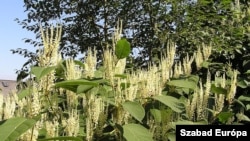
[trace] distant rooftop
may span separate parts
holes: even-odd
[[[17,82],[13,80],[6,80],[0,79],[0,94],[7,95],[8,94],[12,91],[16,89]]]

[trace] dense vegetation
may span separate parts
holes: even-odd
[[[11,51],[28,57],[28,61],[18,73],[17,79],[20,84],[17,90],[8,97],[0,97],[0,127],[1,131],[0,135],[1,139],[17,140],[89,140],[123,140],[134,141],[135,139],[144,141],[151,140],[175,140],[175,124],[246,124],[250,122],[249,68],[250,24],[250,10],[248,1],[230,0],[145,0],[141,1],[123,0],[102,1],[98,0],[80,1],[71,0],[67,1],[61,0],[50,1],[44,0],[24,0],[27,15],[27,19],[17,21],[24,28],[35,33],[38,40],[25,39],[37,48],[36,54],[21,48]],[[55,29],[50,23],[55,21],[58,25]],[[78,60],[80,53],[84,56]]]

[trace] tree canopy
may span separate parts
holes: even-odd
[[[25,12],[28,14],[26,19],[17,19],[17,22],[25,29],[35,33],[37,38],[40,38],[39,31],[40,26],[47,27],[54,22],[61,24],[63,28],[62,38],[60,48],[61,53],[63,57],[70,56],[74,58],[78,55],[86,53],[88,47],[95,47],[98,52],[98,59],[101,60],[101,55],[104,47],[111,42],[111,36],[117,23],[118,19],[122,20],[123,28],[123,37],[128,39],[131,44],[132,49],[130,61],[132,67],[145,67],[151,62],[157,62],[165,52],[166,47],[170,41],[175,42],[178,49],[178,54],[181,56],[187,53],[193,54],[198,47],[202,45],[208,45],[213,47],[213,54],[211,62],[223,62],[229,59],[234,67],[243,68],[243,59],[238,56],[248,57],[249,47],[249,22],[250,17],[249,6],[249,2],[245,0],[159,0],[145,0],[141,1],[127,0],[83,0],[79,1],[73,0],[56,0],[52,1],[46,0],[24,0]],[[29,59],[24,65],[23,70],[18,73],[25,72],[25,66],[32,62],[36,62],[36,54],[20,48],[12,51],[23,55]],[[36,47],[42,44],[37,40],[26,39],[25,42],[33,44]]]

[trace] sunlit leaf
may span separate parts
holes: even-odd
[[[244,95],[240,95],[242,96],[239,96],[238,100],[243,101],[250,101],[250,96]]]
[[[241,113],[237,113],[239,114],[236,114],[237,120],[240,121],[246,121],[250,122],[250,118],[247,116]]]
[[[153,116],[155,121],[157,122],[161,122],[162,121],[161,118],[161,111],[157,109],[150,109],[150,112]]]
[[[131,49],[130,47],[130,43],[125,39],[121,39],[117,42],[115,50],[115,55],[116,55],[118,59],[122,59],[128,57],[130,53]]]
[[[171,86],[182,87],[180,88],[185,88],[194,89],[192,90],[196,89],[197,84],[193,81],[183,80],[172,80],[167,83],[167,84]]]
[[[165,105],[169,107],[174,111],[178,113],[182,112],[184,109],[183,103],[181,102],[180,101],[180,100],[176,98],[171,96],[160,95],[158,96],[154,96],[153,98],[161,102]]]
[[[31,73],[36,76],[36,79],[40,80],[41,78],[45,76],[57,68],[54,66],[50,66],[52,67],[31,67]]]
[[[73,91],[71,92],[79,93],[83,92],[89,88],[89,89],[93,87],[98,85],[98,83],[85,80],[66,80],[68,81],[64,81],[56,83],[55,82],[55,86],[58,87],[68,90]]]
[[[243,80],[241,80],[237,82],[237,86],[241,87],[242,88],[247,88],[248,86],[248,85],[247,81]]]
[[[153,141],[153,137],[152,133],[151,133],[144,127],[138,124],[127,124],[123,126],[123,131],[124,131],[123,135],[126,140],[129,141]]]
[[[221,94],[227,94],[227,90],[221,87],[216,87],[213,83],[211,86],[211,91],[212,93]]]
[[[0,139],[3,141],[14,141],[19,137],[25,132],[29,129],[30,129],[36,124],[37,120],[33,119],[28,119],[20,117],[13,117],[15,118],[11,118],[3,122],[0,126]]]
[[[32,95],[32,87],[28,87],[26,88],[21,90],[17,95],[19,100],[20,100],[25,97],[30,95],[31,93]]]
[[[225,123],[234,115],[232,112],[221,112],[220,114],[219,112],[218,118],[220,122]]]
[[[145,115],[145,111],[141,104],[140,104],[136,102],[127,101],[123,103],[122,104],[123,108],[127,111],[136,119],[141,122]]]

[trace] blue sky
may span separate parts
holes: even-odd
[[[2,0],[0,6],[0,20],[1,18],[0,25],[0,46],[1,44],[0,51],[0,79],[6,79],[15,80],[16,76],[15,71],[18,69],[20,69],[27,59],[22,56],[18,54],[12,54],[10,50],[18,48],[22,48],[30,50],[34,50],[34,47],[27,43],[24,43],[23,39],[26,38],[34,38],[35,36],[34,34],[24,29],[15,21],[13,20],[16,18],[22,19],[26,18],[26,13],[24,13],[23,0]]]

